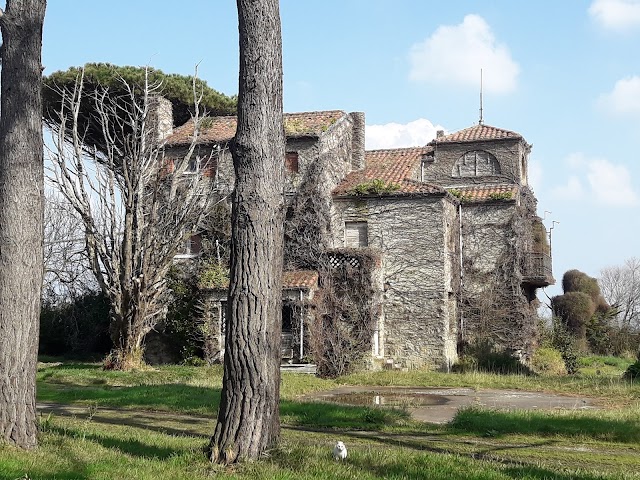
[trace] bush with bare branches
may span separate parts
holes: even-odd
[[[116,349],[107,364],[112,368],[125,369],[137,367],[142,360],[143,338],[166,313],[168,299],[166,277],[175,255],[189,236],[195,232],[210,208],[212,182],[200,175],[184,175],[195,152],[201,118],[199,106],[200,95],[194,82],[194,138],[185,155],[178,158],[166,158],[158,118],[158,106],[161,102],[162,85],[150,83],[147,75],[143,85],[133,85],[122,79],[122,94],[112,95],[110,89],[99,85],[87,91],[81,70],[72,88],[58,92],[62,100],[52,123],[54,148],[50,152],[49,180],[72,206],[82,221],[89,264],[99,286],[111,304],[111,335]],[[99,129],[97,134],[102,136],[102,142],[86,142],[81,125],[81,111],[88,103]],[[98,151],[97,144],[104,146]]]

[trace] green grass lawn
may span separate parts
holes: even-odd
[[[587,371],[575,377],[535,377],[480,374],[443,374],[422,371],[402,372],[370,372],[326,381],[307,375],[283,373],[281,393],[282,442],[261,461],[227,468],[209,465],[201,452],[212,432],[219,399],[222,374],[220,367],[192,367],[170,366],[129,373],[102,371],[98,364],[72,363],[41,365],[38,374],[38,401],[74,405],[78,408],[72,416],[57,414],[42,416],[40,446],[35,452],[26,452],[0,445],[0,478],[115,479],[197,479],[206,478],[313,479],[336,478],[393,479],[418,478],[441,479],[473,478],[482,479],[561,479],[640,478],[640,384],[625,382],[611,372],[591,374]],[[301,401],[300,395],[332,388],[342,384],[436,386],[535,390],[596,396],[608,409],[596,411],[510,412],[470,407],[459,412],[451,424],[440,426],[414,422],[404,410],[344,406]],[[346,442],[350,455],[344,464],[332,461],[330,451],[338,438]]]

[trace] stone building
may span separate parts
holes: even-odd
[[[364,113],[324,112],[285,114],[286,148],[286,178],[287,216],[283,307],[284,357],[307,358],[308,333],[319,313],[313,307],[313,297],[324,288],[316,271],[336,261],[349,261],[349,252],[366,251],[376,262],[372,276],[377,307],[371,337],[371,365],[391,364],[409,368],[426,367],[448,371],[464,344],[487,340],[500,349],[508,349],[526,361],[535,343],[536,289],[553,283],[550,253],[544,228],[536,212],[536,199],[528,184],[527,173],[530,145],[515,132],[480,124],[446,135],[442,132],[426,146],[386,150],[364,151]],[[210,175],[222,202],[227,202],[233,187],[233,168],[228,146],[236,131],[236,117],[209,118],[203,125],[191,174],[202,171]],[[224,284],[209,290],[213,351],[223,352],[222,328],[225,297]],[[173,130],[166,139],[168,155],[180,155],[191,141],[194,125],[187,124]],[[187,241],[194,249],[182,255],[199,255],[200,235]]]

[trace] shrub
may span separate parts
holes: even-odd
[[[637,360],[637,361],[629,366],[623,375],[623,378],[627,380],[632,380],[632,381],[637,379],[640,378],[640,359]]]
[[[541,347],[536,350],[532,358],[531,367],[535,373],[545,375],[567,375],[567,369],[561,352],[555,348],[549,347]]]
[[[574,269],[566,272],[563,276],[562,284],[564,293],[566,294],[572,292],[581,292],[587,294],[594,303],[596,311],[604,314],[610,310],[610,306],[609,306],[601,293],[600,288],[596,279],[578,270]]]
[[[183,361],[192,357],[202,357],[204,336],[201,327],[201,316],[200,304],[201,298],[198,283],[202,281],[197,272],[197,266],[188,266],[183,268],[173,267],[168,276],[168,284],[171,291],[172,297],[166,317],[157,330],[162,336],[162,348],[171,350],[172,355]]]
[[[578,346],[585,351],[587,342],[586,336],[587,324],[595,312],[595,306],[589,295],[585,293],[576,291],[572,291],[552,298],[551,304],[554,315],[561,318],[569,332],[573,334],[578,343]]]
[[[229,269],[227,266],[216,261],[211,261],[204,264],[201,271],[199,279],[199,288],[223,289],[228,287],[229,281]]]
[[[571,334],[561,319],[554,317],[553,324],[552,345],[560,352],[565,365],[566,371],[569,374],[573,374],[577,373],[579,365],[578,362],[578,355],[574,337]]]
[[[350,373],[364,364],[371,350],[371,341],[374,332],[376,319],[379,313],[379,302],[374,283],[374,271],[378,263],[378,256],[367,250],[352,250],[346,249],[341,252],[344,260],[340,266],[332,267],[328,256],[322,258],[319,270],[321,288],[313,299],[316,317],[309,327],[310,340],[309,344],[317,367],[317,375],[322,378],[333,378]],[[357,258],[359,266],[354,266],[345,260]]]
[[[523,374],[528,375],[533,372],[526,366],[508,350],[498,350],[488,341],[482,341],[480,342],[466,346],[463,354],[458,362],[453,366],[452,370],[457,373],[463,373],[476,371],[500,374]]]
[[[39,354],[58,356],[62,355],[83,358],[102,356],[111,350],[112,344],[109,334],[109,313],[110,309],[108,300],[100,293],[90,292],[84,295],[64,303],[54,305],[43,303],[40,316],[40,327]]]

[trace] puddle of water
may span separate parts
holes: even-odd
[[[352,393],[328,395],[323,398],[326,400],[335,403],[359,406],[379,406],[402,407],[413,407],[443,405],[450,401],[445,397],[440,395],[425,394],[407,393],[398,394],[388,393],[383,394],[376,392],[354,392]]]

